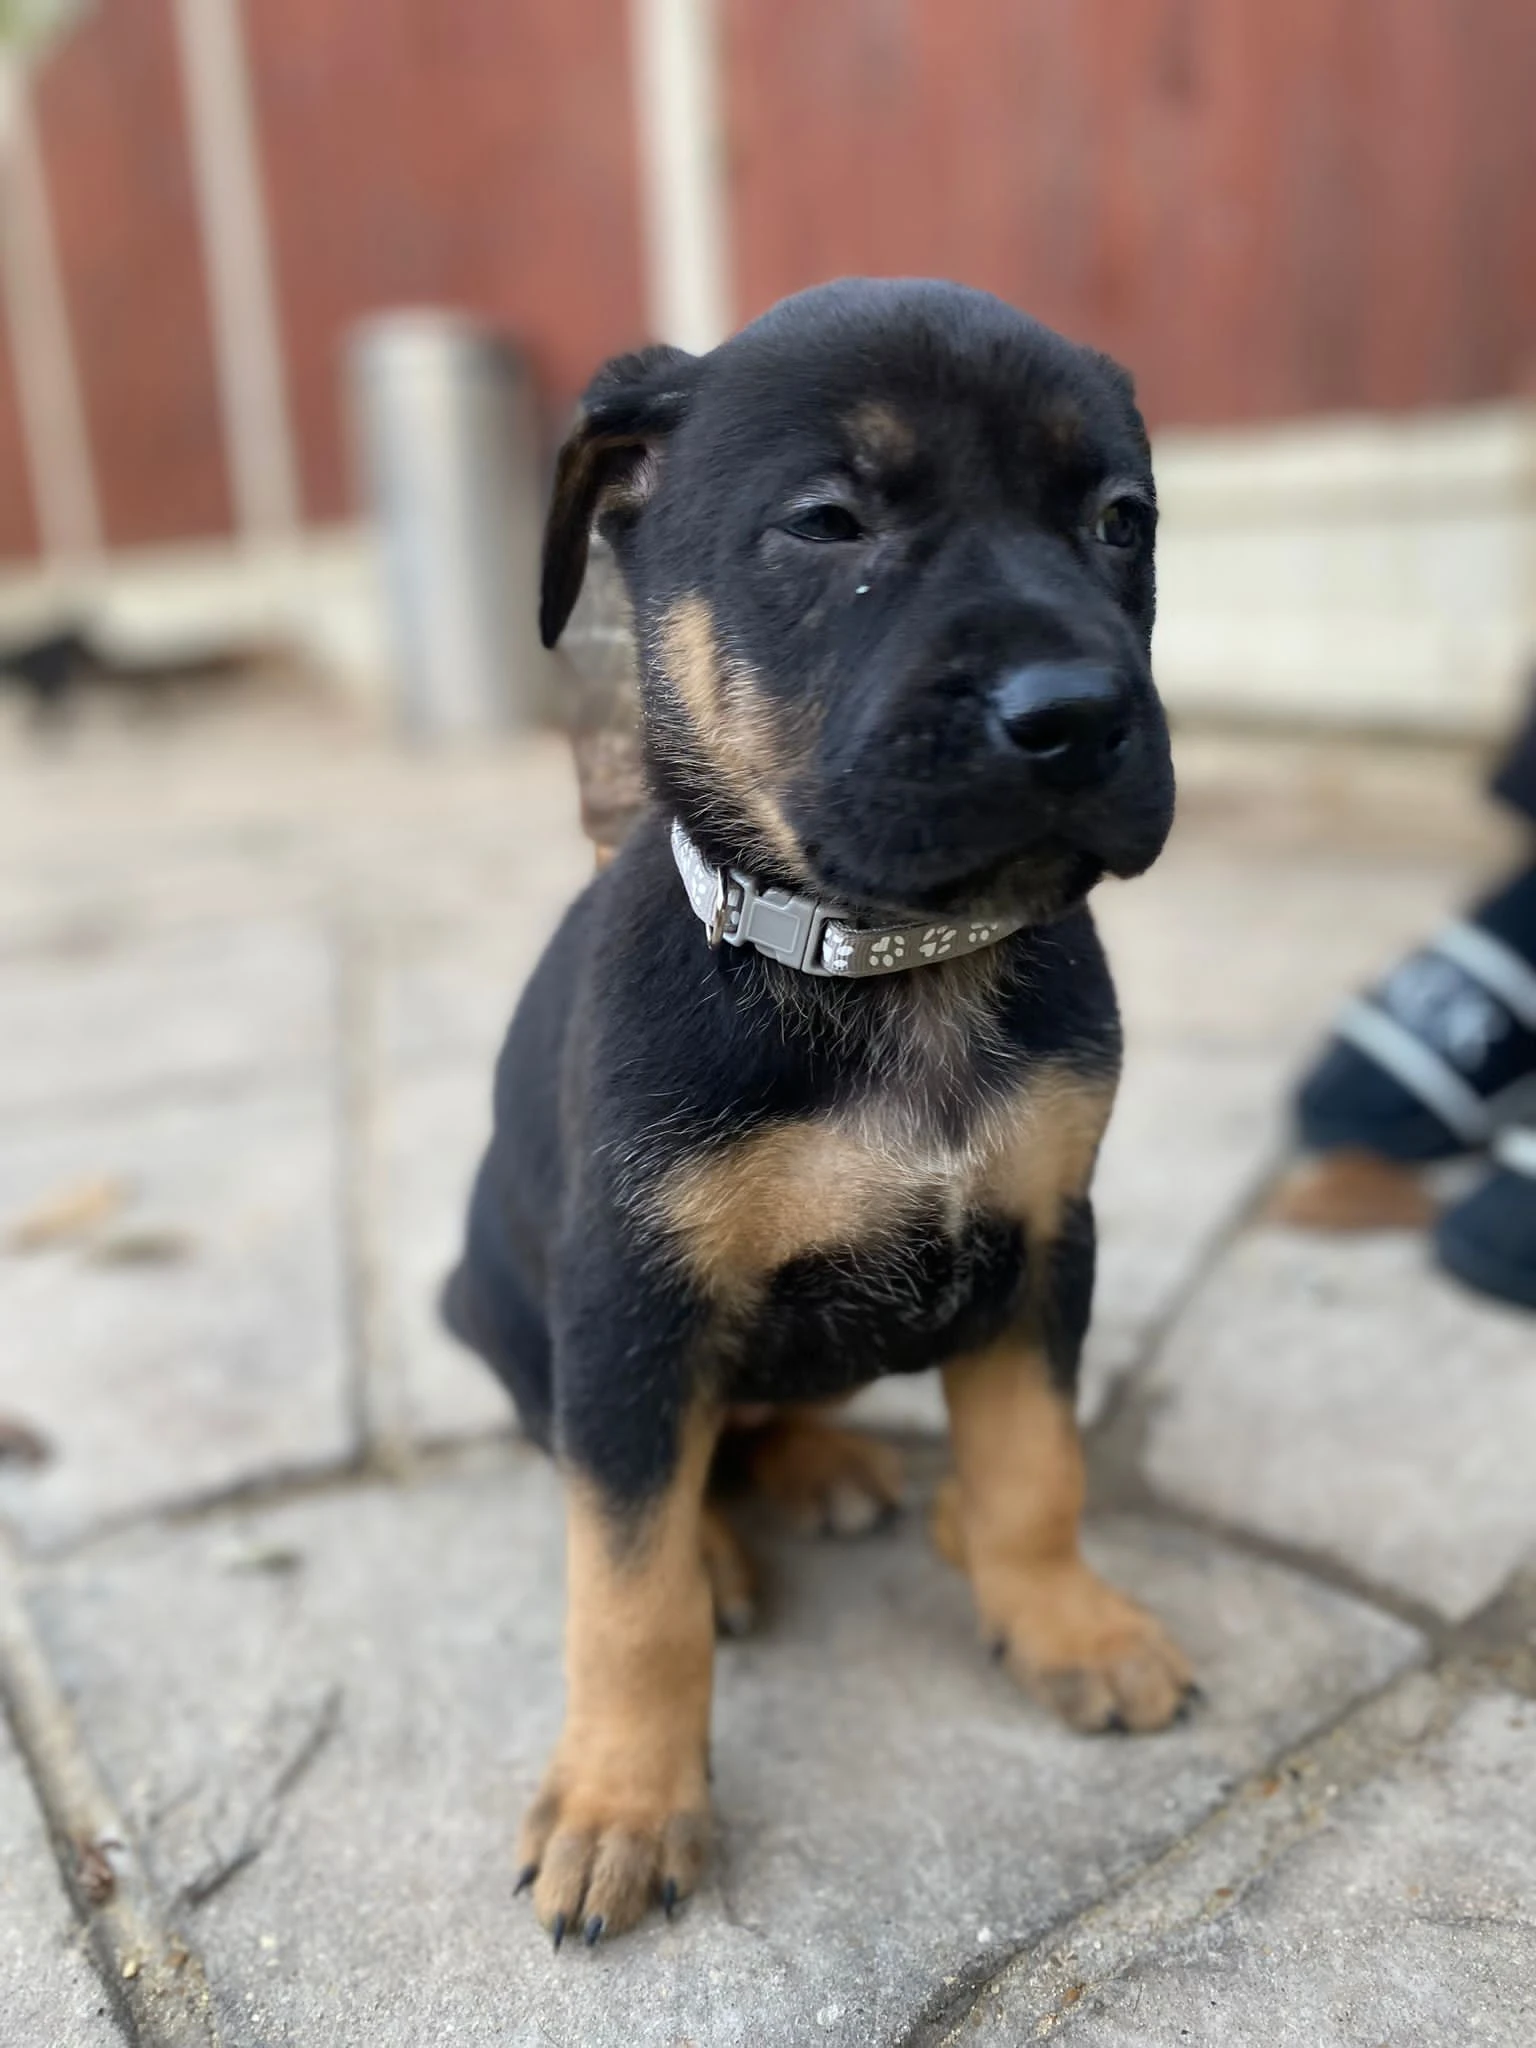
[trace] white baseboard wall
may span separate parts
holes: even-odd
[[[285,652],[323,673],[354,697],[384,705],[391,693],[387,631],[376,548],[365,526],[351,525],[306,531],[291,541],[265,543],[203,542],[112,552],[85,568],[0,573],[0,648],[71,625],[85,629],[104,653],[126,662],[164,660],[191,664],[238,648],[261,647]]]
[[[1161,507],[1157,677],[1168,703],[1180,713],[1484,736],[1500,732],[1523,701],[1527,674],[1536,657],[1536,403],[1520,402],[1409,416],[1361,416],[1250,429],[1165,434],[1154,449]]]

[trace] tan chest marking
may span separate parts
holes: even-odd
[[[1038,1240],[1055,1236],[1063,1204],[1085,1191],[1112,1101],[1113,1083],[1056,1067],[1041,1072],[983,1121],[967,1144],[939,1146],[907,1127],[900,1115],[873,1108],[857,1116],[778,1124],[672,1170],[661,1186],[655,1211],[695,1278],[722,1302],[748,1300],[779,1267],[800,1256],[876,1243],[937,1206],[957,1231],[968,1214],[986,1212],[1017,1220]]]

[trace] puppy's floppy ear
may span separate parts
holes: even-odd
[[[576,423],[560,450],[543,546],[540,628],[544,646],[554,647],[575,605],[585,572],[592,524],[605,511],[638,510],[653,481],[652,452],[683,419],[693,394],[700,360],[680,349],[657,345],[612,360],[599,371],[584,395]]]

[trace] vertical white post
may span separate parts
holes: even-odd
[[[99,553],[102,538],[98,498],[77,365],[59,265],[42,157],[34,124],[26,74],[13,60],[0,58],[0,265],[17,382],[20,418],[33,501],[43,554],[49,565],[64,568],[87,562]]]
[[[631,0],[631,35],[645,233],[649,323],[657,337],[698,353],[712,348],[731,330],[731,315],[723,149],[714,0]]]
[[[293,534],[300,520],[296,466],[239,0],[176,0],[176,20],[204,262],[208,283],[224,432],[238,527],[249,540],[277,541]]]

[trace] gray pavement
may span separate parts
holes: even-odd
[[[438,1332],[430,1310],[485,1125],[491,1061],[519,982],[588,863],[560,745],[411,756],[305,703],[249,701],[147,728],[97,710],[63,746],[0,732],[0,1419],[25,1433],[0,1460],[0,1663],[16,1742],[0,1754],[0,2044],[503,2044],[992,2043],[1517,2044],[1536,2034],[1536,1330],[1450,1289],[1410,1235],[1327,1241],[1254,1221],[1282,1152],[1285,1083],[1342,990],[1392,956],[1499,856],[1461,760],[1403,749],[1186,739],[1184,818],[1165,862],[1100,905],[1131,1036],[1126,1083],[1098,1178],[1104,1271],[1084,1393],[1095,1479],[1090,1548],[1176,1629],[1208,1697],[1189,1725],[1141,1742],[1074,1739],[1020,1698],[979,1652],[961,1587],[923,1540],[921,1502],[943,1469],[939,1402],[922,1381],[863,1396],[866,1419],[907,1441],[915,1501],[897,1528],[844,1548],[755,1531],[769,1574],[762,1630],[720,1653],[712,1873],[685,1913],[595,1953],[553,1956],[512,1889],[511,1836],[558,1723],[561,1529],[553,1475],[516,1437],[496,1386]]]

